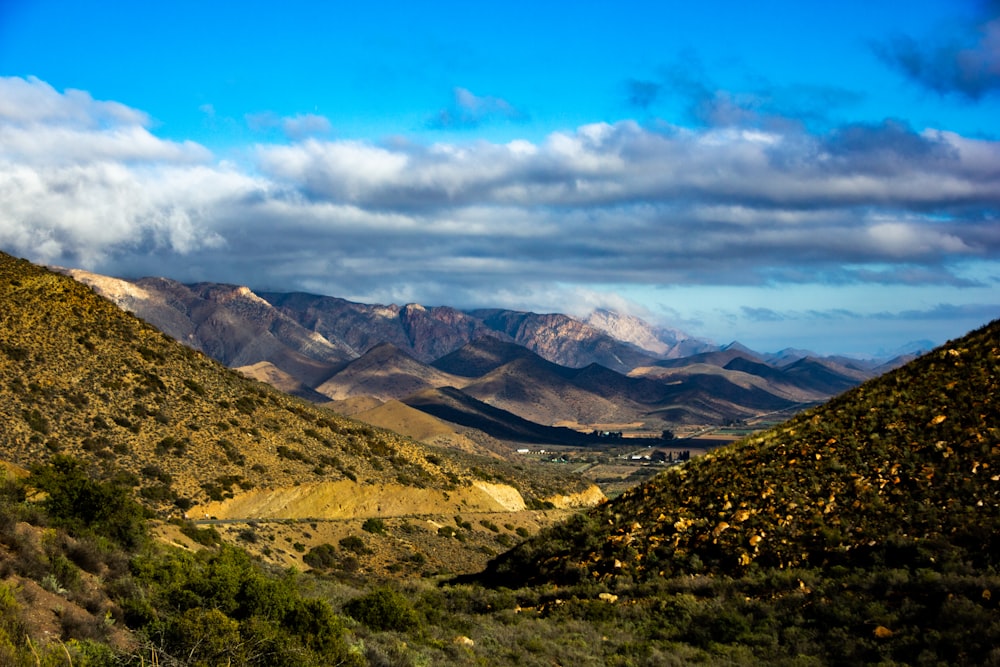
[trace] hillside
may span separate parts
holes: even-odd
[[[418,392],[401,401],[409,406],[447,422],[478,430],[500,440],[511,442],[541,445],[558,445],[584,446],[592,441],[584,434],[568,428],[543,425],[526,419],[478,400],[453,387],[445,387]]]
[[[643,581],[693,573],[741,575],[768,569],[894,566],[949,571],[995,571],[1000,553],[1000,324],[999,320],[779,426],[685,464],[564,525],[557,526],[492,562],[482,578],[511,585],[592,581]]]
[[[172,339],[100,297],[80,282],[0,253],[0,399],[0,435],[5,460],[27,468],[58,453],[69,454],[110,475],[126,475],[148,506],[168,513],[249,493],[309,483],[387,485],[405,496],[408,489],[435,489],[439,494],[474,483],[467,471],[439,452],[431,453],[415,441],[340,416],[243,377]],[[531,474],[518,474],[519,489],[531,496]],[[568,489],[579,485],[567,478]]]
[[[330,400],[340,400],[360,396],[370,396],[382,401],[402,398],[422,390],[459,383],[459,379],[419,361],[390,343],[381,343],[373,347],[360,357],[344,364],[314,390]]]

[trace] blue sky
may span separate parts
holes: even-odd
[[[596,306],[622,310],[723,343],[735,339],[764,351],[790,346],[830,353],[878,353],[914,340],[945,341],[1000,315],[1000,2],[777,2],[372,3],[242,2],[100,3],[6,0],[0,8],[0,248],[34,260],[120,275],[235,282],[262,289],[309,290],[364,301],[585,313]]]

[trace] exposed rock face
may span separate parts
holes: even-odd
[[[329,375],[336,366],[355,356],[350,348],[331,342],[320,334],[305,328],[245,287],[210,283],[188,285],[162,278],[145,278],[130,282],[72,269],[69,274],[126,310],[132,312],[174,338],[231,367],[252,366],[264,360],[309,387]]]
[[[565,366],[579,368],[594,363],[616,370],[626,372],[634,367],[648,365],[658,358],[656,354],[641,349],[631,344],[620,341],[584,322],[562,314],[540,314],[503,310],[479,310],[471,312],[492,329],[508,336],[515,342],[527,348],[547,360]]]
[[[665,358],[677,358],[706,351],[714,348],[711,344],[692,337],[679,329],[664,327],[654,327],[638,317],[619,313],[605,309],[598,309],[585,318],[584,322],[620,341],[630,343],[641,349]]]
[[[552,503],[557,509],[572,509],[590,507],[597,505],[607,500],[603,492],[595,485],[594,485],[581,492],[571,494],[551,496],[543,499]]]
[[[337,519],[445,514],[454,511],[503,513],[525,511],[526,503],[520,493],[513,486],[477,481],[472,485],[445,492],[438,489],[409,487],[393,484],[362,484],[346,480],[332,482],[320,482],[270,489],[256,489],[225,500],[194,507],[187,514],[192,519],[211,517],[222,519],[308,518],[323,519]],[[595,484],[578,493],[552,496],[544,499],[559,509],[590,507],[605,501],[606,497]]]
[[[321,482],[271,489],[256,489],[223,501],[214,502],[190,509],[188,516],[195,519],[210,517],[223,519],[270,518],[303,518],[333,519],[402,516],[445,513],[451,511],[478,512],[515,512],[524,510],[526,505],[519,492],[511,486],[481,482],[447,492],[438,489],[409,487],[396,484],[362,484],[346,480],[332,482]]]
[[[471,340],[488,335],[499,336],[480,321],[466,313],[449,307],[426,308],[417,304],[383,306],[360,304],[337,298],[298,293],[262,293],[263,297],[301,325],[318,333],[330,340],[342,341],[357,357],[380,343],[389,343],[413,355],[416,359],[428,363],[461,347]]]

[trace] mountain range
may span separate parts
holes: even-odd
[[[269,383],[286,392],[351,413],[344,402],[370,396],[380,402],[397,401],[454,424],[457,436],[474,428],[490,438],[517,443],[581,443],[579,432],[607,429],[653,434],[686,426],[721,424],[820,402],[911,357],[884,361],[818,357],[790,349],[775,355],[761,355],[736,343],[720,347],[673,329],[654,327],[636,317],[599,309],[583,320],[562,314],[543,314],[497,309],[464,311],[444,306],[362,304],[331,296],[253,291],[247,287],[212,283],[184,284],[164,278],[125,280],[69,269],[68,274],[178,340],[247,375]],[[528,436],[523,420],[539,426]],[[491,417],[484,418],[484,406],[491,408]]]
[[[202,664],[363,664],[440,664],[997,664],[999,635],[1000,473],[1000,321],[993,322],[775,426],[668,469],[606,503],[585,492],[591,506],[555,526],[540,508],[569,492],[585,490],[556,465],[517,465],[453,447],[436,449],[344,417],[246,378],[154,329],[66,277],[0,253],[0,431],[5,463],[0,493],[0,662],[22,665]],[[529,388],[493,374],[525,367],[564,393],[595,384],[626,397],[637,379],[684,391],[684,373],[712,374],[755,396],[758,382],[782,382],[790,393],[812,377],[809,362],[797,374],[732,345],[685,364],[662,358],[638,378],[598,366],[563,367],[507,341],[475,340],[426,366],[516,403]],[[513,423],[505,412],[453,386],[420,389],[406,398]],[[357,396],[343,401],[388,420],[418,416],[401,402]],[[185,508],[199,515],[218,512],[222,522],[150,522],[135,500],[163,516]],[[439,575],[469,573],[470,553],[492,559],[482,572],[443,581]],[[413,424],[438,438],[451,438],[425,412]],[[385,342],[372,348],[387,364],[404,352]],[[523,429],[559,428],[522,420]],[[318,597],[300,602],[302,589]]]

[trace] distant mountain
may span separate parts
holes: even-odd
[[[475,340],[488,337],[523,346],[554,363],[577,368],[596,363],[623,372],[665,356],[677,356],[690,349],[703,350],[712,346],[676,330],[651,327],[637,319],[598,310],[592,318],[604,327],[630,337],[629,341],[620,339],[584,321],[563,314],[540,314],[497,309],[466,312],[444,306],[362,304],[335,297],[300,293],[254,292],[243,286],[208,283],[185,285],[163,278],[146,278],[128,281],[75,270],[64,270],[127,310],[133,312],[179,340],[231,366],[247,366],[266,360],[294,376],[299,376],[294,364],[317,365],[315,369],[303,369],[308,376],[299,379],[311,386],[330,364],[357,358],[379,343],[389,343],[425,363],[433,362]],[[654,350],[641,348],[643,343],[653,346]],[[279,358],[279,351],[290,358]]]
[[[891,359],[899,357],[918,356],[927,352],[936,347],[933,341],[923,339],[921,340],[911,341],[903,345],[893,348],[885,349],[887,348],[880,349],[875,356],[880,359]]]
[[[469,341],[485,335],[498,335],[476,318],[450,307],[436,307],[426,308],[417,304],[397,305],[370,305],[357,303],[334,297],[297,293],[262,292],[260,296],[304,327],[329,339],[339,341],[351,349],[355,358],[378,344],[389,343],[410,354],[418,360],[428,363],[460,347]]]
[[[585,431],[603,424],[628,424],[650,433],[685,424],[719,424],[826,399],[880,371],[855,361],[786,355],[771,361],[736,342],[720,348],[672,329],[653,327],[637,318],[599,309],[584,321],[565,315],[488,309],[465,312],[445,307],[367,305],[333,297],[299,293],[256,293],[245,287],[207,283],[185,285],[157,277],[126,282],[78,271],[69,271],[124,308],[131,310],[171,335],[247,375],[316,402],[356,400],[368,395],[383,403],[444,386],[538,425],[572,425]],[[504,427],[487,435],[501,439],[512,430]]]
[[[638,317],[622,314],[606,309],[598,309],[582,320],[587,324],[606,333],[617,340],[632,344],[638,348],[665,358],[674,358],[687,356],[712,349],[716,346],[708,342],[695,338],[678,329],[652,326]]]
[[[405,404],[445,421],[481,431],[501,440],[540,445],[560,445],[583,446],[593,441],[585,435],[569,428],[541,425],[476,399],[453,387],[443,387],[414,394],[402,400]]]
[[[390,343],[382,343],[372,348],[359,358],[344,364],[329,377],[315,388],[316,392],[334,400],[340,400],[355,396],[371,396],[380,400],[399,399],[425,389],[454,384],[458,379],[419,361]]]
[[[838,572],[863,572],[874,566],[924,572],[923,581],[942,581],[930,572],[993,572],[1000,564],[1000,504],[994,503],[1000,454],[994,435],[1000,422],[999,320],[766,432],[748,438],[672,470],[573,521],[547,531],[495,560],[481,578],[511,587],[528,584],[643,582],[684,574],[722,574],[762,579],[792,568],[841,568]]]
[[[743,346],[731,344],[725,347],[698,353],[685,357],[658,361],[651,365],[666,368],[678,368],[700,363],[723,367],[734,359],[740,358],[759,363],[763,362],[762,358],[754,352]]]
[[[470,314],[479,319],[490,329],[527,348],[547,360],[565,366],[578,368],[594,363],[624,372],[641,365],[647,365],[659,357],[655,353],[641,349],[633,344],[621,341],[586,323],[566,315],[558,314],[541,314],[495,309],[472,310]]]
[[[312,330],[305,328],[245,287],[207,283],[187,285],[163,278],[145,278],[130,282],[77,270],[67,270],[68,274],[86,284],[122,308],[137,315],[172,337],[230,367],[249,367],[260,362],[268,362],[306,387],[313,387],[332,372],[334,367],[357,356],[352,348],[340,341],[333,341]]]
[[[474,378],[484,375],[510,362],[520,359],[538,356],[525,347],[490,336],[484,336],[468,343],[461,348],[438,359],[431,364],[434,368],[456,376]]]

